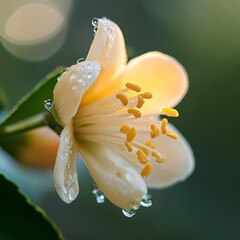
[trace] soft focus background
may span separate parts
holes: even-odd
[[[191,143],[196,159],[196,169],[193,175],[185,182],[168,189],[160,191],[151,191],[154,205],[148,209],[141,208],[135,216],[129,219],[123,216],[120,210],[108,202],[99,206],[91,194],[92,180],[82,163],[79,167],[80,193],[76,201],[70,205],[64,204],[55,193],[50,172],[38,173],[33,172],[23,173],[24,169],[16,170],[15,180],[21,183],[23,191],[42,207],[57,224],[67,240],[88,239],[144,239],[148,238],[174,240],[185,239],[240,239],[240,177],[239,136],[240,132],[238,124],[240,116],[239,106],[240,76],[240,0],[131,0],[112,1],[108,0],[74,0],[71,7],[71,1],[47,1],[56,5],[56,9],[47,9],[45,26],[50,27],[46,29],[39,27],[34,36],[9,32],[10,38],[4,35],[2,27],[7,18],[7,5],[42,1],[0,1],[1,40],[4,46],[0,44],[0,85],[5,92],[11,106],[57,65],[71,65],[79,59],[85,57],[93,37],[92,18],[105,16],[116,22],[123,31],[130,59],[151,50],[158,50],[173,56],[184,65],[189,75],[190,87],[188,94],[177,107],[182,116],[173,122]],[[52,26],[47,20],[50,15],[53,20]],[[1,155],[1,161],[8,159],[5,155]],[[8,19],[10,27],[15,19]],[[9,51],[20,57],[29,61],[22,60],[13,55]]]

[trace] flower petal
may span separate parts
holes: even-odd
[[[60,77],[55,87],[54,92],[54,106],[64,127],[76,113],[81,101],[82,97],[85,92],[92,84],[97,78],[99,74],[100,70],[100,64],[96,61],[84,61],[72,66],[63,73]]]
[[[148,178],[146,178],[146,182],[149,187],[158,188],[168,187],[180,181],[183,181],[193,172],[195,163],[194,157],[191,148],[185,138],[181,134],[178,130],[169,124],[168,129],[178,134],[178,139],[176,140],[170,138],[164,135],[162,135],[152,141],[159,151],[162,154],[166,157],[166,161],[163,163],[156,163],[154,160],[152,164],[153,166],[152,171]]]
[[[77,156],[77,143],[76,143],[72,133],[72,122],[70,122],[63,130],[60,136],[60,145],[58,151],[56,160],[53,173],[53,177],[56,190],[59,195],[64,202],[69,203],[73,201],[77,196],[79,192],[78,180],[76,164]]]
[[[106,96],[105,89],[106,91],[106,86],[110,84],[118,74],[122,71],[126,64],[127,58],[124,39],[121,31],[119,27],[113,22],[106,18],[98,19],[98,29],[95,36],[92,44],[86,59],[89,60],[94,60],[98,61],[101,65],[101,72],[98,78],[91,88],[86,93],[83,100],[83,104],[87,104],[101,98],[101,96]]]
[[[143,197],[143,195],[147,193],[146,185],[139,173],[135,169],[132,164],[124,159],[112,149],[104,147],[103,145],[90,143],[84,143],[79,150],[92,176],[96,183],[99,188],[112,203],[121,208],[129,210],[137,206],[138,207]]]
[[[182,65],[173,58],[169,56],[159,52],[149,52],[138,57],[129,62],[126,68],[121,77],[120,76],[123,87],[125,83],[130,82],[137,84],[141,86],[143,92],[152,92],[153,98],[148,103],[144,104],[140,111],[150,113],[158,113],[161,107],[165,106],[172,107],[179,103],[187,91],[188,87],[188,78],[186,73]]]

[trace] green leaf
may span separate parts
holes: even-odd
[[[6,96],[3,90],[0,88],[0,113],[3,111],[5,111],[7,107],[7,101]]]
[[[3,122],[0,124],[0,128],[7,126],[13,125],[19,122],[21,122],[34,116],[38,115],[43,112],[44,112],[43,104],[44,100],[51,99],[53,99],[53,91],[54,87],[57,82],[57,79],[61,74],[64,68],[64,67],[61,66],[56,69],[51,73],[37,85],[18,102],[9,113]]]
[[[11,182],[5,178],[1,173],[0,176],[0,187],[1,191],[0,204],[0,239],[4,239],[6,240],[11,239],[26,240],[31,239],[38,240],[58,240],[63,239],[61,232],[57,229],[56,225],[48,218],[44,211],[34,204],[22,194],[20,192],[16,185]]]

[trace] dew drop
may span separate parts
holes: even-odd
[[[151,207],[152,205],[151,195],[150,194],[146,194],[142,196],[144,197],[143,198],[140,204],[142,205],[140,206],[147,207]]]
[[[85,59],[83,58],[79,58],[77,61],[77,63],[79,63],[85,61]]]
[[[95,18],[92,19],[92,25],[95,27],[97,27],[99,19],[95,17]]]
[[[134,208],[130,210],[122,209],[122,212],[124,216],[129,218],[133,217],[136,213],[138,209],[139,208]]]
[[[105,199],[105,197],[102,192],[98,189],[98,188],[94,183],[92,190],[92,192],[96,199],[97,203],[101,204],[104,203]]]
[[[53,101],[50,99],[46,100],[43,102],[43,103],[45,110],[50,111],[52,109],[53,105]]]

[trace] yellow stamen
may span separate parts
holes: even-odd
[[[152,165],[151,164],[147,164],[142,170],[141,172],[141,176],[144,178],[148,177],[148,176],[150,173],[152,169]]]
[[[158,156],[160,157],[156,157],[156,162],[159,163],[164,163],[165,162],[165,158]]]
[[[156,131],[160,130],[159,129],[153,122],[151,125],[151,130]]]
[[[145,102],[141,96],[142,95],[138,95],[138,99],[137,108],[141,108],[143,106],[144,102]]]
[[[140,162],[140,163],[145,164],[146,164],[149,160],[144,152],[140,149],[136,152],[136,153]]]
[[[126,106],[128,103],[128,99],[126,95],[120,93],[116,95],[116,99],[117,98],[121,101],[124,106]]]
[[[133,127],[132,126],[127,134],[126,141],[129,142],[133,141],[136,136],[136,129]]]
[[[141,112],[139,110],[135,109],[128,109],[127,112],[133,114],[135,118],[140,118],[141,116]]]
[[[155,131],[152,131],[151,133],[151,137],[152,139],[157,137],[157,135]]]
[[[130,127],[127,125],[125,124],[120,127],[120,132],[126,134],[129,132]]]
[[[141,95],[142,98],[151,99],[153,97],[151,93],[150,92],[146,92],[142,94]]]
[[[152,129],[151,134],[151,138],[155,138],[155,137],[159,136],[160,131],[158,127],[153,123],[151,125],[151,131]]]
[[[156,162],[161,163],[165,162],[165,158],[163,156],[159,155],[159,153],[155,151],[153,151],[151,155],[156,158]]]
[[[146,146],[151,147],[149,148],[155,149],[156,148],[152,142],[150,141],[149,140],[146,144]]]
[[[166,135],[174,139],[178,139],[178,135],[176,133],[169,131],[168,132],[167,130]]]
[[[126,87],[134,91],[139,92],[141,91],[141,87],[139,85],[131,83],[127,82],[129,83],[126,83]]]
[[[165,113],[168,117],[178,117],[179,115],[178,111],[176,109],[168,108],[162,108],[162,110],[161,111]]]
[[[144,155],[149,155],[149,151],[144,147],[141,148],[141,150],[146,154]]]
[[[161,129],[163,134],[166,134],[167,132],[167,128],[166,127],[168,123],[168,121],[165,117],[163,120],[162,118],[162,122]]]
[[[131,144],[125,141],[125,145],[128,151],[128,152],[132,152],[133,148]]]

